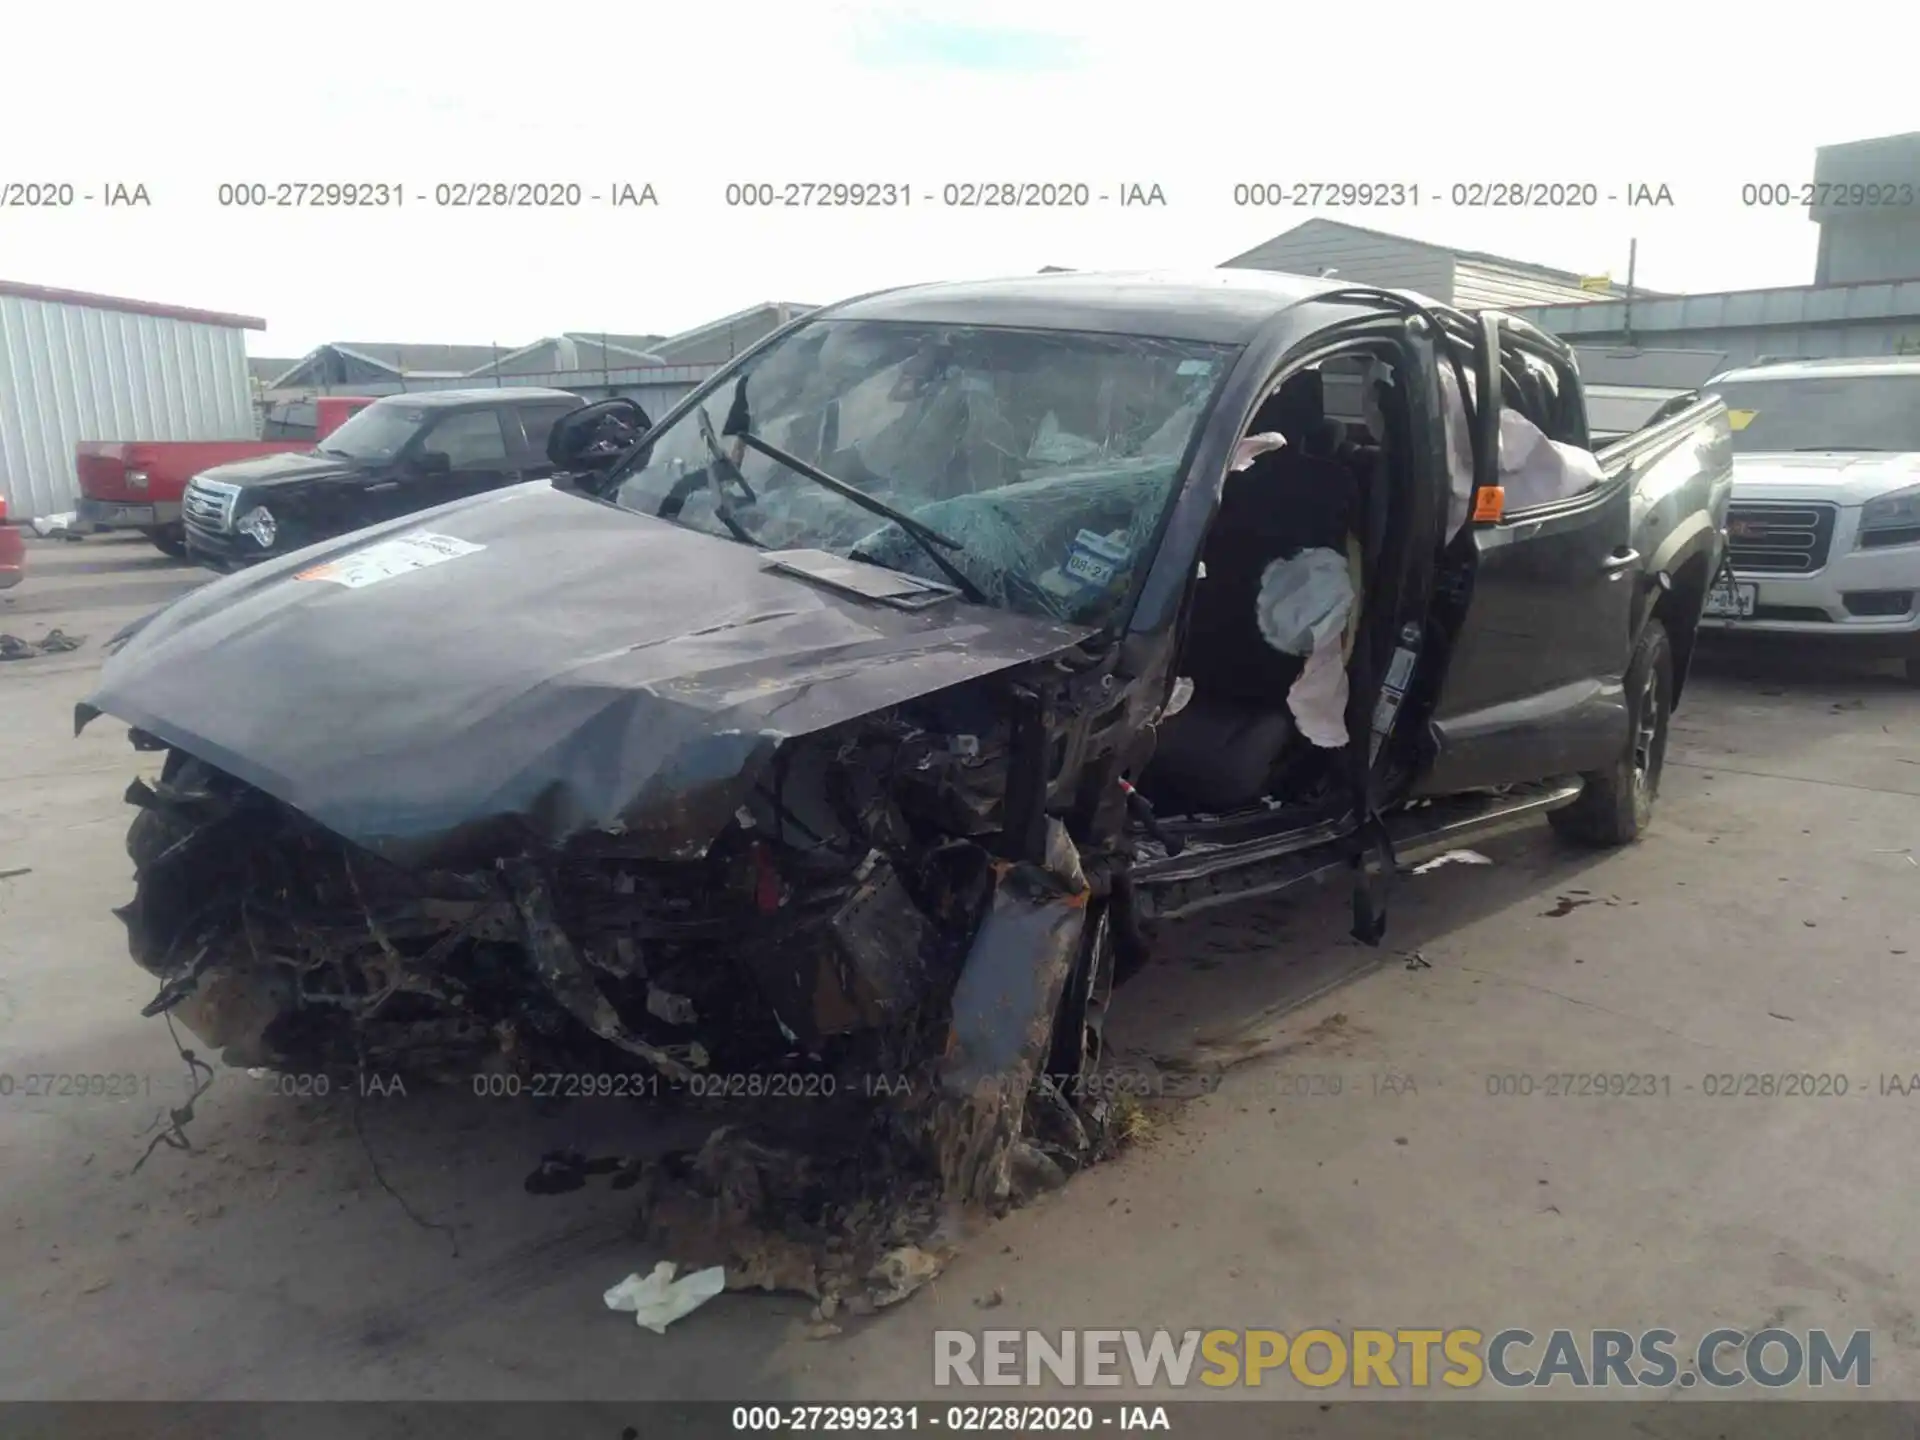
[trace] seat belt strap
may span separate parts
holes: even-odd
[[[1365,666],[1367,683],[1361,694],[1372,698],[1368,736],[1349,740],[1349,772],[1357,827],[1351,863],[1355,871],[1352,896],[1353,938],[1367,945],[1379,945],[1386,928],[1389,893],[1398,868],[1391,837],[1378,808],[1373,777],[1380,753],[1394,725],[1417,664],[1422,637],[1420,626],[1411,622],[1403,627],[1383,683],[1373,687],[1370,660]]]
[[[1352,937],[1365,945],[1378,946],[1385,934],[1390,894],[1397,868],[1391,837],[1382,818],[1376,812],[1368,817],[1355,837],[1355,849],[1352,861],[1355,872],[1352,894]]]

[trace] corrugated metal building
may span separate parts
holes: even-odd
[[[304,386],[268,391],[260,401],[264,405],[301,401],[318,395],[335,394],[381,397],[397,394],[473,388],[486,385],[563,389],[591,401],[621,395],[635,400],[656,419],[720,367],[712,364],[632,366],[622,369],[568,370],[479,377],[410,377],[394,380]]]
[[[269,386],[273,381],[299,363],[298,357],[273,358],[249,356],[247,363],[250,374],[254,382],[261,387]]]
[[[650,353],[667,363],[675,365],[717,365],[725,362],[771,333],[818,306],[790,302],[763,302],[695,328],[656,341],[647,347]]]
[[[1814,285],[1674,296],[1632,303],[1554,304],[1520,311],[1524,318],[1579,345],[1694,348],[1721,352],[1728,367],[1770,356],[1837,358],[1920,353],[1920,203],[1920,132],[1824,147],[1817,152],[1810,218],[1821,227]],[[1800,185],[1783,183],[1776,188],[1800,198]],[[1872,203],[1890,192],[1895,204]]]
[[[253,439],[258,433],[243,332],[266,329],[263,319],[0,281],[0,490],[14,519],[71,512],[78,495],[74,448],[82,441]]]
[[[571,331],[512,349],[437,345],[402,346],[337,343],[320,346],[276,375],[261,397],[263,404],[305,399],[322,394],[388,395],[408,392],[471,387],[474,382],[561,388],[594,400],[617,395],[634,399],[654,417],[660,416],[729,359],[815,306],[792,302],[764,302],[669,337]],[[462,359],[475,361],[466,369],[434,368]]]
[[[1691,295],[1625,304],[1612,302],[1580,306],[1553,306],[1519,311],[1523,318],[1577,345],[1629,345],[1654,348],[1694,348],[1723,352],[1728,366],[1746,364],[1765,356],[1824,358],[1920,353],[1920,280],[1901,283],[1781,288]]]
[[[280,391],[315,386],[348,386],[410,379],[458,379],[520,347],[430,344],[408,345],[379,342],[332,342],[316,347],[285,372],[264,383],[269,390]]]
[[[659,335],[624,335],[565,332],[559,336],[547,337],[502,356],[495,362],[478,367],[470,373],[475,378],[587,371],[607,371],[668,363],[649,348],[667,338]]]
[[[1626,287],[1609,283],[1585,290],[1579,274],[1481,252],[1457,249],[1332,220],[1313,218],[1221,264],[1221,268],[1246,268],[1315,276],[1329,273],[1353,282],[1416,290],[1438,301],[1466,308],[1513,308],[1551,304],[1575,304],[1626,296]],[[1660,293],[1635,286],[1636,297]]]

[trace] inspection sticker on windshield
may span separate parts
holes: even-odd
[[[347,588],[360,588],[485,549],[483,545],[428,531],[414,531],[386,541],[379,542],[339,558],[298,572],[294,579],[332,581]]]
[[[1104,536],[1084,528],[1077,535],[1064,567],[1066,574],[1086,586],[1104,588],[1111,585],[1118,571],[1131,556],[1121,534]]]

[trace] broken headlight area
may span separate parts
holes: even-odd
[[[607,836],[556,857],[508,856],[487,870],[405,871],[342,841],[267,798],[190,762],[170,781],[134,787],[137,898],[123,911],[135,959],[166,982],[154,1008],[170,1010],[233,1064],[323,1068],[361,1064],[450,1078],[505,1063],[546,1070],[625,1056],[672,1078],[846,1059],[841,1037],[896,1028],[907,1041],[928,1002],[950,986],[992,876],[984,853],[962,843],[889,853],[793,817],[771,826],[745,815],[697,861],[628,861]]]
[[[947,695],[937,718],[888,713],[783,745],[721,835],[687,846],[694,858],[665,860],[624,853],[620,834],[584,834],[558,851],[527,851],[453,869],[405,869],[350,843],[261,792],[176,750],[155,785],[136,781],[127,798],[141,808],[129,835],[137,895],[122,911],[134,958],[162,981],[147,1014],[171,1013],[230,1064],[304,1071],[379,1071],[461,1083],[487,1073],[627,1072],[650,1077],[650,1093],[695,1099],[850,1098],[866,1101],[873,1137],[907,1136],[923,1163],[916,1177],[887,1159],[882,1168],[904,1187],[925,1182],[951,1200],[1000,1204],[1063,1174],[1097,1148],[1088,1120],[1048,1078],[1056,1021],[1090,937],[1091,886],[1064,828],[1052,821],[1045,863],[1013,862],[995,853],[1007,773],[1005,733],[967,714],[967,697]]]

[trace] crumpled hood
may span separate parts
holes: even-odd
[[[1757,452],[1734,457],[1734,501],[1823,501],[1843,506],[1856,506],[1883,494],[1920,483],[1920,455],[1873,452]]]
[[[107,712],[239,777],[358,843],[409,865],[600,830],[625,831],[649,854],[696,855],[725,826],[778,742],[1071,647],[1091,632],[955,601],[913,613],[853,598],[768,569],[761,551],[556,490],[543,480],[458,502],[285,556],[197,589],[144,621],[108,660],[77,721]],[[439,559],[409,571],[391,562],[396,544]]]

